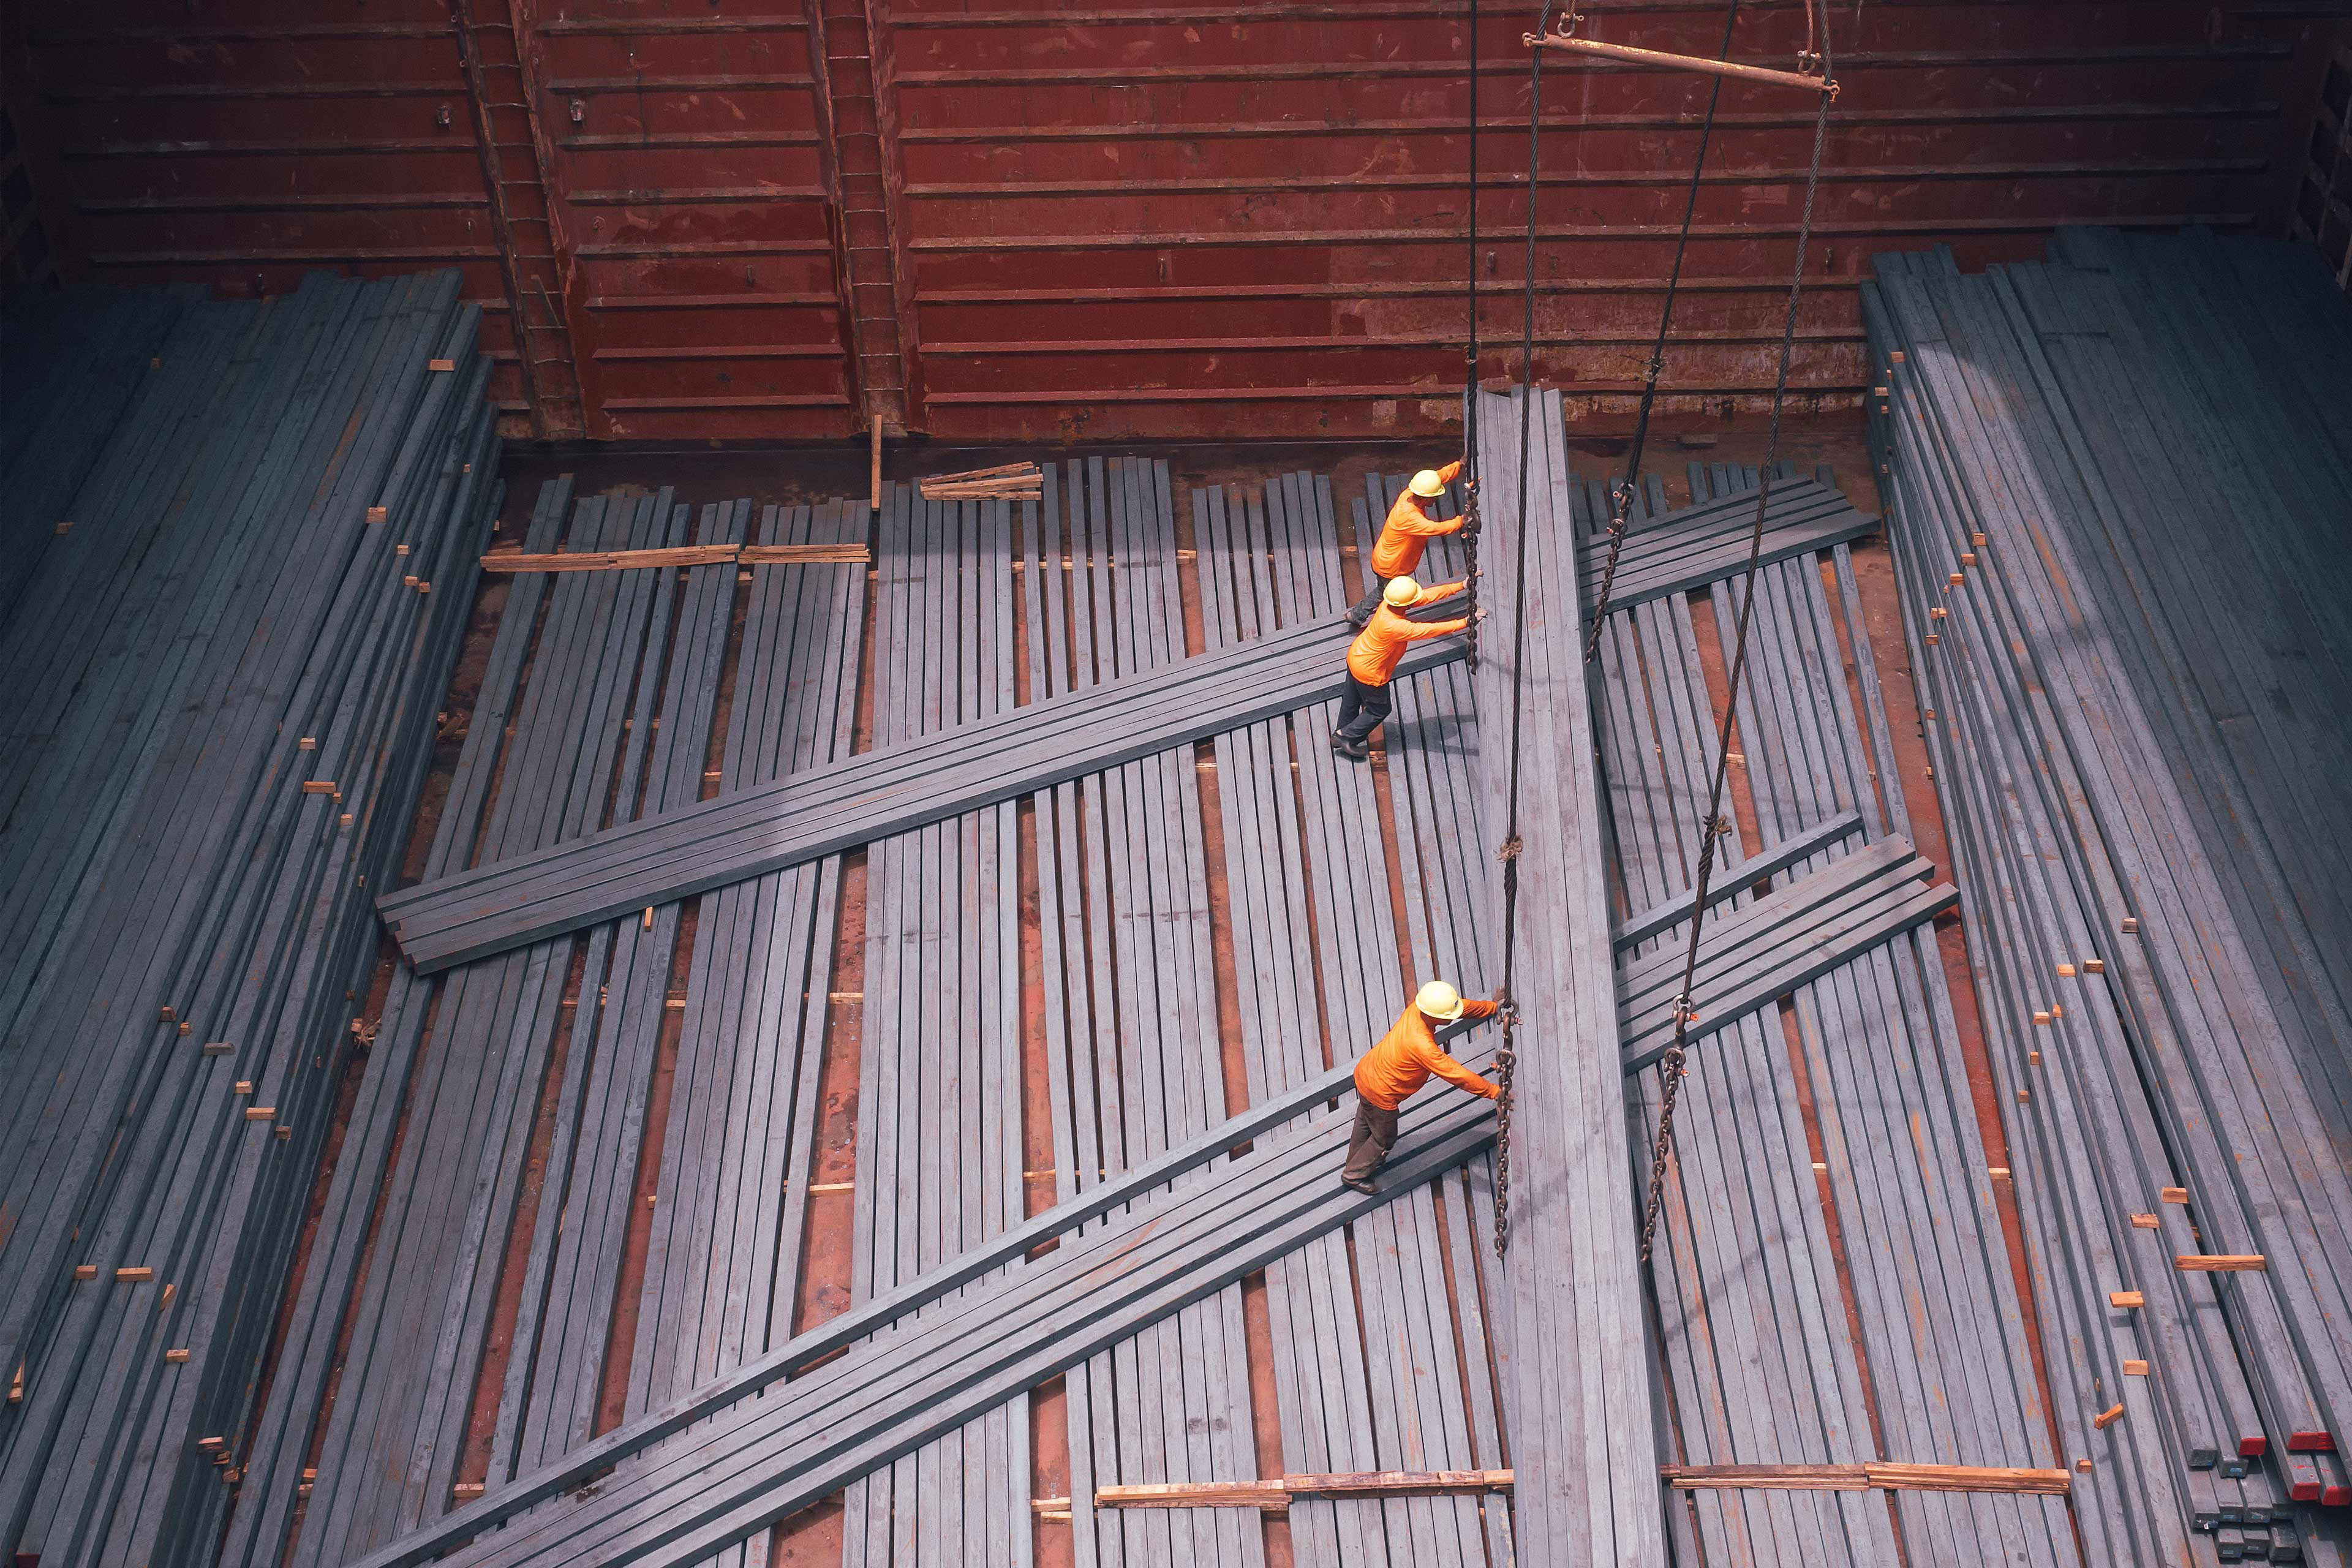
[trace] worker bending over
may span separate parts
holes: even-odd
[[[1406,610],[1441,602],[1462,592],[1466,584],[1458,582],[1423,589],[1410,577],[1399,576],[1387,583],[1381,604],[1350,645],[1347,658],[1349,686],[1342,698],[1332,745],[1338,752],[1360,761],[1369,757],[1369,738],[1391,712],[1394,701],[1389,685],[1405,648],[1413,642],[1460,632],[1486,615],[1481,607],[1468,616],[1432,623],[1408,619]]]
[[[1388,514],[1371,555],[1369,585],[1364,597],[1349,612],[1351,624],[1361,629],[1372,617],[1381,603],[1387,580],[1412,574],[1419,565],[1429,540],[1458,532],[1465,523],[1463,517],[1444,521],[1433,520],[1427,510],[1459,474],[1464,465],[1458,460],[1441,469],[1423,469],[1414,475]]]
[[[1369,1194],[1381,1190],[1371,1179],[1385,1161],[1396,1138],[1402,1102],[1423,1087],[1433,1073],[1467,1091],[1493,1100],[1499,1094],[1498,1087],[1450,1057],[1435,1042],[1435,1028],[1462,1018],[1485,1018],[1498,1011],[1495,1001],[1465,1001],[1449,983],[1435,981],[1423,984],[1387,1034],[1357,1062],[1353,1075],[1359,1102],[1341,1181],[1345,1185]]]

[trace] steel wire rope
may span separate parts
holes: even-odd
[[[1655,342],[1648,363],[1625,474],[1612,490],[1607,553],[1601,584],[1582,655],[1588,664],[1598,657],[1602,626],[1608,613],[1633,501],[1638,486],[1651,420],[1701,184],[1725,78],[1717,75],[1712,80],[1698,146],[1686,193],[1685,210],[1670,273]],[[1728,59],[1740,0],[1730,0],[1717,59]]]
[[[1511,689],[1505,837],[1496,853],[1503,865],[1503,954],[1500,1016],[1503,1036],[1496,1056],[1497,1074],[1495,1247],[1497,1257],[1507,1256],[1509,1227],[1510,1137],[1515,1106],[1516,1042],[1518,1015],[1514,990],[1517,919],[1520,781],[1523,751],[1524,665],[1527,624],[1528,494],[1530,468],[1538,210],[1544,49],[1530,48],[1527,235],[1523,285],[1523,310],[1514,622],[1512,636]],[[1549,29],[1553,0],[1541,0],[1535,26],[1538,36]],[[1468,390],[1470,416],[1475,422],[1477,408],[1475,386]]]
[[[1718,841],[1729,831],[1721,816],[1730,743],[1746,668],[1749,632],[1768,505],[1778,452],[1785,395],[1832,96],[1827,89],[1821,96],[1777,371],[1766,455],[1762,466],[1727,685],[1727,705],[1719,729],[1706,816],[1703,819],[1692,916],[1680,989],[1674,1000],[1674,1036],[1660,1061],[1661,1102],[1642,1232],[1641,1258],[1648,1262],[1662,1200],[1665,1164],[1672,1151],[1672,1127],[1690,1023],[1695,1016],[1691,994]],[[1822,76],[1825,84],[1832,79],[1829,20],[1824,4],[1817,22]]]

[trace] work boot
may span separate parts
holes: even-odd
[[[1367,1179],[1358,1180],[1342,1176],[1341,1184],[1357,1192],[1368,1195],[1380,1195],[1381,1190],[1376,1182]]]
[[[1369,759],[1369,746],[1367,742],[1351,742],[1343,734],[1335,731],[1331,737],[1331,749],[1339,754],[1360,761]]]

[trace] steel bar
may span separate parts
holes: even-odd
[[[1523,42],[1527,47],[1546,48],[1634,66],[1703,73],[1826,94],[1834,99],[1840,91],[1838,82],[1817,76],[1731,61],[1664,52],[1552,34],[1523,34]]]

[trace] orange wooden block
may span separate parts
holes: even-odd
[[[2094,1427],[2103,1430],[2123,1416],[2125,1406],[2119,1403],[2094,1417]]]
[[[2162,1203],[2184,1205],[2188,1202],[2189,1196],[2187,1188],[2179,1186],[2169,1186],[2160,1189],[2159,1198]]]
[[[2111,1308],[2122,1310],[2136,1310],[2144,1306],[2144,1298],[2141,1292],[2134,1290],[2110,1292],[2108,1298]]]

